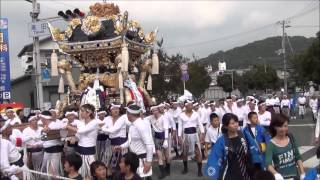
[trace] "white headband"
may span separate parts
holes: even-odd
[[[121,106],[122,105],[111,104],[110,110],[114,109],[115,108],[120,108]]]
[[[140,114],[141,112],[141,110],[140,109],[136,110],[133,110],[127,107],[126,109],[128,113],[133,114]]]
[[[39,117],[44,119],[51,120],[53,118],[51,116],[45,115],[40,114]]]
[[[33,121],[31,120],[36,120],[38,116],[31,116],[30,118],[29,116],[28,122]]]
[[[34,113],[41,113],[41,110],[34,110]]]
[[[186,103],[184,104],[193,104],[193,101],[191,100],[186,100]]]
[[[78,116],[78,113],[75,111],[69,111],[65,113],[65,116],[72,115]]]
[[[235,102],[239,103],[237,102],[243,102],[245,100],[241,98],[242,99],[239,99]]]
[[[58,114],[58,110],[54,109],[50,109],[49,111],[51,112],[52,111]]]
[[[163,107],[165,107],[165,105],[166,104],[162,103],[157,106],[158,108]]]
[[[260,106],[266,105],[266,103],[264,102],[257,105]]]
[[[153,110],[158,108],[158,106],[152,106],[151,108],[150,106],[150,111],[154,111]]]
[[[98,111],[97,115],[98,114],[107,114],[107,112],[105,111]]]
[[[5,111],[6,113],[10,112],[14,112],[14,110],[12,109],[8,109]]]

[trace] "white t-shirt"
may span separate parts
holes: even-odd
[[[258,113],[258,117],[259,121],[262,126],[270,126],[271,118],[271,113],[268,111],[266,111],[262,114]]]
[[[302,104],[300,105],[305,105],[306,101],[306,98],[304,97],[299,97],[298,100],[299,105]]]
[[[96,146],[97,141],[97,137],[99,129],[99,121],[97,120],[92,120],[88,123],[86,125],[84,121],[77,124],[77,130],[78,128],[76,135],[78,137],[79,141],[78,140],[78,145],[82,147],[92,147]]]
[[[205,137],[205,142],[208,143],[216,143],[217,139],[221,136],[222,132],[221,134],[221,126],[220,126],[216,128],[214,128],[214,127],[210,125],[208,129],[207,130]]]

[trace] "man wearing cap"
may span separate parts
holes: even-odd
[[[109,109],[110,111],[110,116],[107,116],[105,125],[102,128],[102,132],[103,132],[109,136],[111,146],[111,150],[115,147],[124,144],[127,140],[127,129],[126,122],[127,118],[125,116],[121,116],[120,114],[120,110],[121,106],[117,104],[112,103]],[[122,151],[111,151],[110,157],[106,160],[108,161],[112,160],[111,161],[111,165],[109,161],[107,164],[112,168],[113,173],[115,173],[115,170],[120,167],[119,166],[120,161],[123,154],[124,155],[127,151],[127,149],[123,149]],[[104,148],[106,147],[101,147]]]
[[[182,174],[184,174],[188,173],[188,155],[190,151],[192,153],[195,152],[198,168],[198,176],[201,177],[202,175],[202,164],[201,145],[204,141],[204,129],[200,118],[198,114],[193,111],[193,101],[187,100],[185,104],[185,108],[186,108],[185,112],[181,113],[179,117],[178,136],[180,141],[182,145],[182,151],[183,164],[184,168],[182,172]],[[201,133],[199,139],[199,136],[197,132],[197,126],[199,126],[199,129]]]
[[[283,95],[283,99],[281,101],[281,113],[287,116],[288,117],[290,117],[290,101],[287,97],[287,95]]]
[[[40,118],[33,113],[31,114],[30,114],[28,119],[29,125],[29,127],[25,128],[22,133],[25,138],[30,138],[31,140],[27,142],[26,143],[27,151],[27,155],[29,168],[33,167],[33,170],[37,171],[41,171],[41,165],[43,158],[43,142],[41,139],[41,133],[43,128],[42,127],[38,127],[38,121]],[[36,177],[34,178],[38,179],[41,177],[35,175]]]
[[[138,171],[137,173],[141,176],[140,177],[148,179],[152,174],[152,161],[153,157],[154,143],[151,132],[151,127],[147,125],[149,123],[146,123],[142,120],[140,116],[141,112],[141,108],[138,106],[133,104],[127,107],[127,115],[128,119],[131,123],[129,129],[128,135],[128,139],[125,143],[115,147],[114,149],[119,150],[124,149],[129,147],[130,151],[138,155],[138,156],[140,160]]]
[[[165,169],[166,157],[162,156],[167,152],[164,150],[168,148],[168,143],[169,131],[168,133],[169,122],[168,120],[163,117],[165,116],[160,113],[159,108],[160,107],[164,106],[160,104],[160,105],[156,106],[152,106],[150,109],[152,113],[153,114],[145,118],[146,121],[147,119],[150,123],[154,132],[154,142],[157,156],[159,165],[160,174],[159,179],[163,179],[166,175]]]
[[[267,130],[269,130],[269,128],[271,120],[271,113],[268,111],[266,111],[266,105],[265,101],[260,101],[258,104],[258,119],[260,123],[260,125],[261,125]]]

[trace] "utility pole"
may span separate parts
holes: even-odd
[[[33,57],[36,77],[37,103],[37,107],[41,109],[43,108],[43,92],[41,74],[41,66],[40,57],[39,40],[39,36],[34,36],[33,39]],[[32,12],[30,12],[30,15],[32,19],[32,23],[36,23],[38,20],[38,16],[40,12],[40,4],[36,2],[38,1],[36,0],[32,0]],[[29,2],[30,2],[30,0],[26,0]]]
[[[283,70],[284,86],[284,94],[287,94],[287,66],[286,57],[285,40],[285,28],[290,27],[288,24],[287,26],[288,22],[284,20],[282,21],[280,21],[279,24],[281,25],[282,29],[282,45],[283,61]]]

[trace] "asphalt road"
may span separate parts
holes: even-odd
[[[303,121],[298,116],[297,119],[291,119],[289,126],[289,131],[293,134],[296,139],[299,149],[300,153],[302,154],[302,158],[304,162],[305,167],[307,170],[312,167],[314,167],[319,164],[319,160],[316,159],[315,154],[316,148],[314,142],[314,134],[315,126],[312,120],[310,111],[308,111]],[[175,160],[171,162],[171,175],[163,179],[168,180],[208,180],[211,178],[205,177],[197,177],[197,164],[195,161],[189,160],[189,173],[184,175],[180,174],[183,168],[182,160]],[[153,180],[158,179],[159,170],[158,166],[156,162],[154,162],[153,167]],[[203,162],[203,168],[205,165],[206,161]]]

